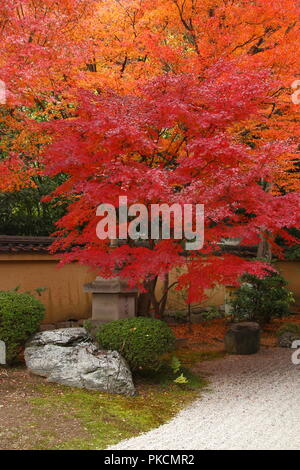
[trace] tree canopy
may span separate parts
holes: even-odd
[[[45,178],[54,178],[56,188],[45,201],[55,200],[67,206],[67,212],[59,221],[56,248],[68,250],[63,261],[78,261],[96,268],[104,276],[119,274],[142,289],[145,283],[178,267],[186,267],[179,280],[178,288],[189,287],[189,301],[203,298],[205,289],[219,283],[234,283],[244,271],[263,275],[265,263],[217,253],[223,239],[236,237],[244,244],[257,244],[263,238],[279,256],[278,236],[288,244],[297,242],[287,229],[299,226],[299,107],[291,100],[292,84],[299,75],[299,50],[297,46],[300,6],[293,0],[226,1],[222,0],[61,0],[4,0],[0,7],[0,34],[1,42],[0,77],[7,86],[7,101],[1,108],[0,124],[1,134],[1,170],[3,174],[0,189],[5,195],[19,189],[35,191]],[[130,203],[205,204],[205,244],[201,252],[182,255],[182,240],[157,240],[141,247],[130,243],[114,248],[96,237],[96,207],[104,201],[116,205],[119,195],[126,195]]]

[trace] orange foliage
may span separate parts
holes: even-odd
[[[31,168],[27,168],[22,160],[16,157],[12,157],[4,161],[0,161],[0,172],[1,176],[0,183],[0,192],[4,192],[17,191],[25,187],[33,187],[34,183],[31,177],[37,173],[35,169]]]
[[[224,349],[223,344],[225,333],[228,327],[226,319],[216,319],[218,320],[205,321],[195,324],[190,325],[186,324],[172,326],[173,331],[177,339],[178,338],[187,338],[189,348],[190,347],[196,347],[206,349],[212,346],[218,346],[219,349]]]
[[[100,91],[110,88],[123,93],[129,92],[147,78],[166,73],[197,73],[203,78],[208,67],[221,58],[234,59],[243,70],[270,68],[276,83],[261,113],[261,118],[232,130],[240,141],[253,145],[257,142],[271,142],[280,139],[289,139],[292,144],[298,144],[300,107],[291,102],[291,84],[299,75],[300,51],[298,46],[299,28],[299,2],[292,0],[246,0],[242,2],[222,0],[107,0],[97,2],[91,0],[3,0],[0,9],[0,37],[1,41],[0,78],[8,84],[8,104],[41,104],[46,97],[45,111],[50,118],[66,119],[70,116],[66,109],[75,89],[81,87]],[[299,177],[290,171],[298,154],[296,150],[278,156],[276,171],[278,185],[288,190],[299,190]],[[25,128],[14,141],[14,148],[21,151],[28,145]],[[30,145],[26,151],[36,153]]]
[[[190,325],[186,324],[171,326],[176,338],[186,338],[188,348],[193,350],[202,351],[218,350],[223,352],[224,348],[224,339],[226,331],[229,326],[227,319],[216,319],[218,320],[204,321],[198,324],[194,324]],[[264,326],[262,330],[261,341],[262,346],[271,347],[275,347],[277,343],[276,331],[286,322],[296,323],[300,323],[300,315],[295,314],[285,318],[279,319],[273,319],[270,324]]]

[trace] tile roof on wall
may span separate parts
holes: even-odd
[[[0,253],[41,253],[45,254],[49,253],[49,246],[53,243],[54,239],[50,237],[19,236],[0,236]],[[220,247],[220,255],[222,252],[231,253],[243,257],[252,257],[256,255],[256,247],[252,246],[250,247],[224,245]]]
[[[0,253],[40,253],[47,254],[49,247],[53,242],[53,238],[47,237],[18,236],[0,236]]]

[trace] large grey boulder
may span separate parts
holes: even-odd
[[[225,336],[225,348],[227,353],[241,355],[254,354],[258,352],[260,347],[260,328],[258,324],[253,322],[243,322],[234,324],[230,327]]]
[[[58,330],[41,332],[36,334],[27,344],[25,350],[25,359],[28,369],[33,373],[47,378],[48,382],[56,382],[64,385],[89,389],[103,392],[130,395],[134,395],[135,391],[131,373],[126,362],[118,352],[114,351],[105,351],[99,350],[97,346],[89,336],[84,328],[68,328]]]

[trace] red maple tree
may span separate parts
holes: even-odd
[[[153,306],[159,309],[153,291],[157,276],[165,276],[176,267],[184,267],[176,288],[189,288],[188,302],[203,299],[205,289],[219,283],[234,283],[243,271],[263,273],[264,263],[245,260],[219,252],[223,238],[238,237],[243,244],[256,244],[261,237],[277,252],[276,235],[287,237],[285,228],[299,225],[299,194],[295,192],[282,196],[271,192],[278,182],[288,191],[297,191],[298,184],[294,173],[288,172],[296,157],[299,138],[297,127],[298,110],[290,100],[290,81],[297,75],[298,50],[295,46],[298,30],[299,7],[293,0],[277,1],[237,2],[180,0],[150,1],[124,0],[95,2],[91,0],[3,0],[0,9],[0,32],[1,44],[0,73],[7,86],[8,102],[0,118],[3,137],[0,148],[7,160],[0,163],[6,176],[0,191],[12,190],[30,184],[30,175],[44,164],[49,175],[65,173],[68,179],[52,196],[68,199],[69,211],[59,223],[59,239],[54,248],[71,249],[64,257],[65,262],[76,260],[97,269],[103,276],[120,275],[141,288],[150,286]],[[205,204],[205,245],[200,252],[183,252],[184,240],[155,240],[140,245],[130,242],[116,248],[96,238],[96,207],[104,202],[117,206],[119,196],[128,196],[128,203],[200,204]],[[42,161],[41,150],[48,142],[44,127],[35,122],[50,119],[55,120],[49,127],[53,143]],[[295,142],[293,149],[280,141],[283,137]]]
[[[119,95],[108,91],[97,95],[83,90],[78,98],[79,106],[77,119],[50,124],[55,140],[46,153],[46,164],[49,174],[54,175],[62,172],[68,175],[67,181],[56,190],[52,197],[69,198],[69,211],[59,222],[58,239],[53,249],[69,250],[63,257],[63,262],[75,261],[90,266],[106,277],[118,275],[142,289],[151,286],[152,294],[157,276],[164,276],[177,266],[183,268],[176,288],[188,288],[187,302],[200,301],[205,295],[205,290],[217,284],[236,283],[239,276],[245,271],[262,275],[267,264],[220,252],[220,244],[224,238],[238,237],[244,245],[258,243],[261,232],[272,233],[272,244],[276,235],[284,235],[284,228],[299,225],[299,195],[293,192],[280,197],[265,191],[262,181],[272,182],[277,155],[287,151],[286,144],[278,142],[253,149],[238,142],[232,131],[232,125],[245,122],[256,114],[272,82],[265,72],[243,72],[231,62],[219,61],[200,78],[195,74],[167,74],[151,80],[136,88],[135,93]],[[100,203],[109,203],[118,207],[119,196],[127,196],[128,204],[141,203],[148,207],[152,204],[205,204],[205,242],[202,250],[183,252],[183,240],[151,240],[140,245],[129,240],[121,246],[112,247],[109,240],[99,240],[96,235],[97,222],[96,209]]]

